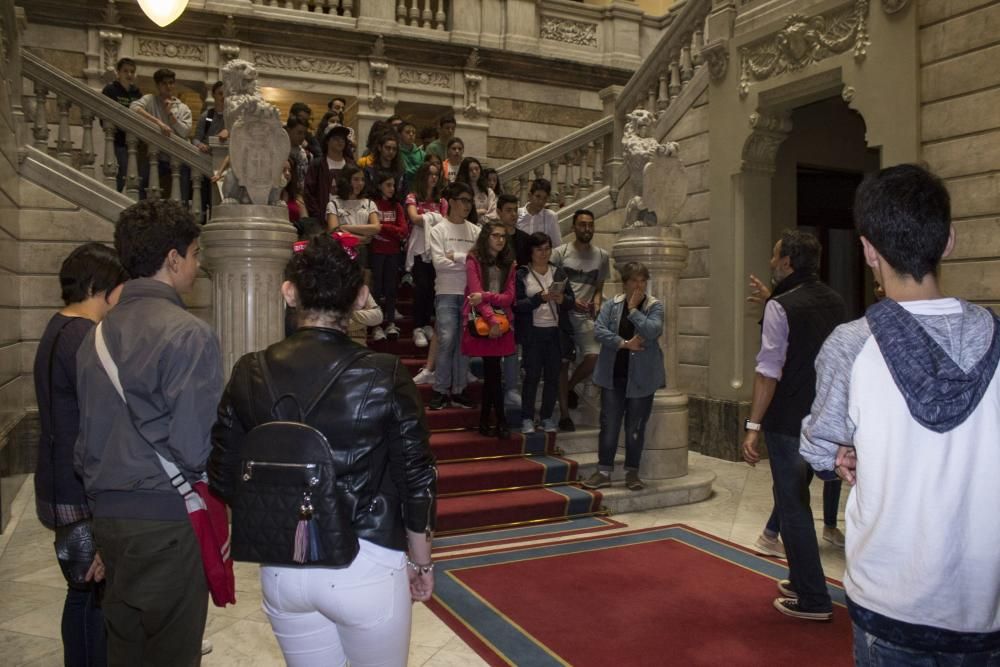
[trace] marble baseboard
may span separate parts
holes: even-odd
[[[729,461],[741,461],[740,445],[743,435],[743,423],[749,413],[749,402],[734,401],[694,395],[689,395],[688,412],[688,427],[689,447],[691,451]]]
[[[6,529],[11,517],[11,504],[22,486],[29,473],[33,472],[37,455],[37,446],[39,434],[38,412],[30,410],[16,424],[0,437],[0,534]]]

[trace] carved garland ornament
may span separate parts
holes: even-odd
[[[578,21],[549,16],[543,17],[540,29],[540,38],[586,47],[597,47],[597,24]]]
[[[778,149],[790,132],[792,127],[790,115],[786,113],[775,115],[752,113],[749,119],[752,132],[745,143],[743,151],[743,166],[745,171],[755,171],[769,173],[773,172]]]
[[[741,63],[740,97],[745,97],[749,92],[751,80],[760,81],[789,72],[797,71],[831,56],[845,52],[853,48],[855,60],[861,61],[865,58],[870,41],[867,28],[869,0],[856,0],[852,5],[827,14],[811,17],[795,14],[788,17],[782,30],[764,41],[740,49]]]
[[[351,62],[322,58],[299,56],[284,54],[277,54],[255,51],[253,55],[255,66],[263,69],[297,71],[318,74],[327,74],[339,76],[351,77],[355,76],[355,66]]]
[[[424,71],[413,69],[399,69],[399,83],[404,84],[427,86],[447,89],[451,87],[451,80],[449,75],[443,72],[429,71]]]
[[[139,38],[138,43],[138,55],[156,58],[165,58],[182,60],[205,61],[205,46],[201,44],[165,42],[167,41]]]

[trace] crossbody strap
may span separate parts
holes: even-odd
[[[160,464],[170,480],[172,486],[186,499],[193,493],[193,488],[174,463],[160,454],[142,432],[127,400],[120,381],[118,369],[109,351],[102,330],[103,322],[97,325],[95,332],[95,345],[98,357],[105,371],[127,409],[134,427],[139,434],[150,446],[156,454]]]
[[[545,291],[545,288],[539,276],[535,273],[533,269],[529,267],[529,271],[535,279],[539,285],[541,293]],[[553,316],[558,324],[559,317],[555,307],[551,301],[547,302],[547,303]],[[555,278],[555,276],[553,272],[553,282]]]

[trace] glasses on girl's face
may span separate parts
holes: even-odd
[[[471,206],[473,202],[473,199],[466,197],[458,197],[453,200],[470,206]]]
[[[499,240],[505,240],[506,238],[506,234],[501,232],[502,233],[490,233],[489,237],[492,239]]]

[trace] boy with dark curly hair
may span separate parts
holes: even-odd
[[[117,370],[126,401],[122,400],[98,356],[94,329],[85,337],[77,356],[80,433],[75,452],[75,467],[82,478],[94,519],[94,535],[106,567],[107,587],[104,603],[110,664],[198,665],[200,660],[207,610],[207,589],[198,543],[190,525],[185,503],[160,464],[157,454],[173,462],[190,482],[203,473],[210,450],[210,433],[223,387],[219,342],[209,325],[186,311],[180,294],[191,292],[199,270],[199,228],[190,212],[178,202],[146,199],[122,211],[115,232],[115,247],[131,280],[124,285],[118,306],[101,322],[101,335]]]

